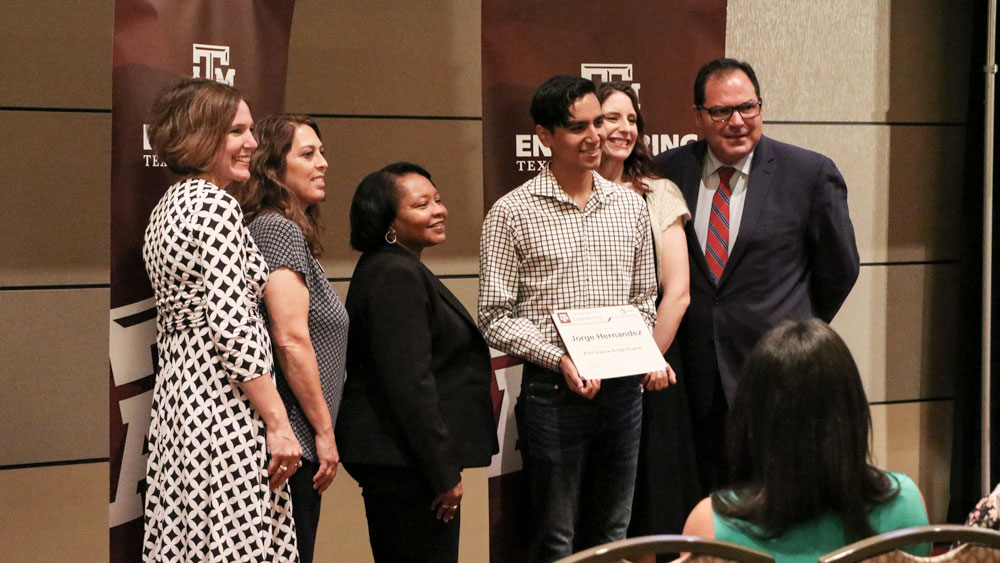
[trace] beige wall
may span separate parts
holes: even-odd
[[[954,235],[962,211],[949,192],[956,192],[964,140],[966,61],[971,15],[960,3],[845,0],[826,2],[730,0],[726,53],[752,62],[762,80],[767,134],[830,154],[846,177],[863,265],[860,281],[834,324],[850,343],[865,377],[875,420],[874,450],[880,464],[913,474],[926,494],[933,520],[942,520],[947,496],[951,401],[948,381],[957,271]],[[0,28],[0,163],[5,201],[0,211],[0,318],[5,319],[0,351],[4,373],[0,418],[0,522],[0,550],[6,561],[106,559],[108,466],[107,459],[107,356],[112,2],[91,0],[75,3],[70,15],[60,2],[5,0]],[[296,9],[289,60],[288,109],[318,114],[331,158],[331,194],[323,209],[328,228],[324,264],[342,297],[356,257],[346,247],[346,216],[351,191],[363,174],[391,160],[410,159],[428,166],[451,210],[449,243],[428,253],[427,261],[471,308],[476,291],[477,245],[482,193],[479,1],[474,0],[382,2],[300,0]],[[370,560],[360,495],[356,484],[343,472],[326,498],[318,548],[330,561]],[[485,477],[481,470],[467,472],[461,560],[486,561],[488,551]]]
[[[951,432],[951,385],[960,319],[956,319],[959,260],[958,236],[964,219],[960,201],[965,138],[972,7],[964,3],[845,0],[821,2],[729,0],[726,55],[751,61],[758,75],[765,104],[765,134],[827,154],[838,164],[849,186],[849,202],[862,262],[860,280],[833,324],[848,343],[859,364],[873,409],[875,459],[881,466],[911,474],[924,493],[932,521],[943,522],[947,511]]]

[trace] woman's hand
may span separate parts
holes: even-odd
[[[270,478],[270,489],[276,490],[283,486],[286,481],[300,467],[301,448],[286,418],[282,424],[267,425],[266,440],[271,457],[268,467],[268,474]]]
[[[330,433],[317,433],[315,439],[315,443],[320,466],[313,478],[313,486],[316,491],[321,494],[331,485],[336,475],[340,460],[334,435],[331,431]]]
[[[262,419],[265,425],[267,450],[271,457],[267,470],[270,481],[270,489],[277,490],[300,467],[301,447],[293,432],[283,403],[269,374],[265,374],[250,380],[238,384]]]
[[[462,484],[460,480],[451,490],[438,494],[432,502],[431,509],[436,511],[436,518],[446,523],[452,520],[457,513],[463,494]]]
[[[657,391],[668,388],[668,386],[677,382],[676,375],[668,363],[664,370],[647,373],[644,377],[642,383],[648,391]]]

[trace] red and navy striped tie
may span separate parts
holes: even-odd
[[[718,172],[720,180],[720,184],[713,198],[706,244],[706,259],[713,281],[717,285],[722,275],[729,256],[729,223],[731,187],[729,183],[736,169],[729,167],[721,167]]]

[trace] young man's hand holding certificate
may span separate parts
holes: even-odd
[[[640,313],[633,305],[583,309],[559,310],[551,312],[552,319],[581,378],[588,379],[603,379],[651,373],[667,369],[666,363]]]

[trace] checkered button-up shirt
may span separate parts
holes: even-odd
[[[565,348],[549,315],[553,310],[634,304],[651,328],[655,320],[656,283],[650,221],[646,205],[640,196],[593,173],[594,191],[582,212],[563,189],[547,167],[537,176],[499,199],[486,216],[481,239],[480,280],[478,319],[487,341],[495,348],[557,372]]]

